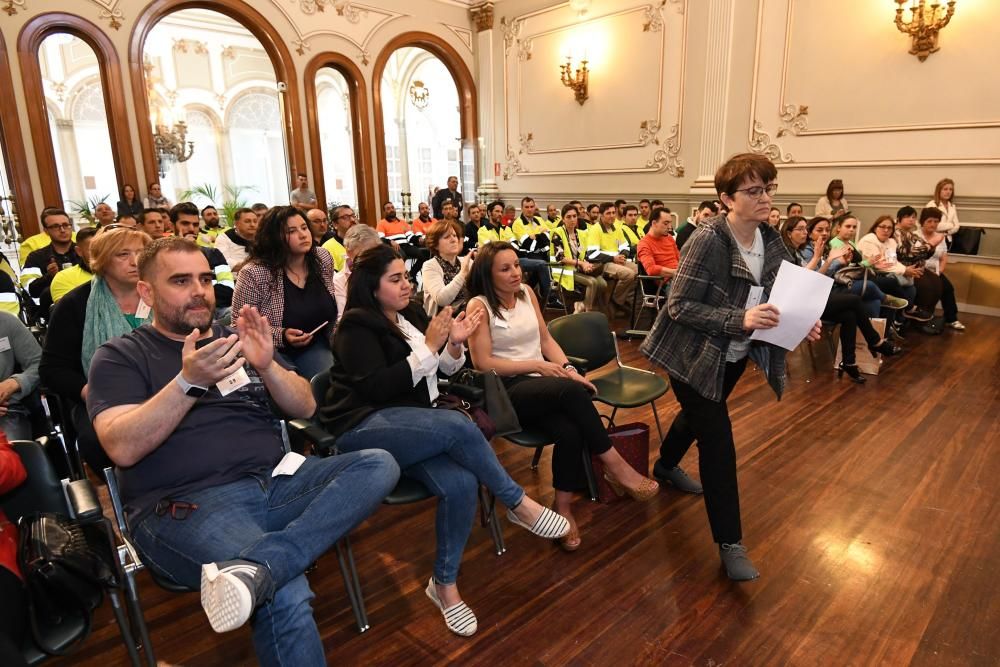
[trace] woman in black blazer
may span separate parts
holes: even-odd
[[[335,364],[331,371],[331,387],[319,415],[325,427],[336,436],[340,451],[354,451],[377,446],[393,454],[404,473],[424,483],[440,499],[436,521],[437,551],[433,574],[426,590],[427,597],[442,611],[449,630],[465,637],[477,631],[476,617],[460,597],[456,582],[462,553],[474,519],[480,482],[508,507],[508,520],[546,539],[560,538],[570,529],[566,519],[529,498],[502,467],[486,439],[470,419],[458,411],[433,408],[438,395],[437,372],[451,375],[464,366],[465,358],[464,342],[481,321],[464,313],[453,319],[447,306],[430,321],[420,306],[409,301],[412,292],[404,262],[389,245],[380,245],[364,252],[354,260],[345,310],[333,342]]]

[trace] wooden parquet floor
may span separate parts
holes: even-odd
[[[463,596],[480,618],[479,634],[468,640],[451,635],[423,593],[432,566],[434,501],[403,507],[383,507],[351,536],[372,628],[358,635],[333,554],[322,558],[310,579],[316,595],[314,610],[330,664],[398,667],[424,665],[1000,665],[1000,319],[965,315],[968,332],[931,337],[908,334],[906,355],[886,361],[881,374],[862,387],[835,378],[828,349],[816,343],[816,369],[804,348],[790,354],[791,376],[785,398],[777,403],[758,371],[749,369],[730,400],[737,445],[745,542],[763,577],[755,582],[735,585],[722,575],[701,499],[666,489],[654,502],[598,504],[579,499],[576,510],[584,541],[580,550],[569,555],[504,522],[507,553],[496,557],[487,530],[475,527],[466,551],[460,581]],[[248,628],[218,636],[209,629],[195,594],[177,595],[160,590],[141,572],[141,594],[158,659],[194,667],[255,664]],[[127,661],[106,605],[84,647],[57,664],[108,666]],[[513,476],[537,499],[552,500],[547,453],[537,473],[529,470],[531,451],[498,443],[497,454]],[[623,356],[637,366],[648,367],[634,343],[622,343]],[[677,410],[670,393],[658,405],[665,428]],[[649,408],[623,413],[618,421],[653,421]],[[693,448],[682,465],[697,474],[697,453]],[[650,460],[657,456],[654,426]]]

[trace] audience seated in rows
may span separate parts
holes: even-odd
[[[376,509],[398,480],[398,465],[382,450],[370,450],[325,458],[285,456],[278,416],[271,411],[272,404],[287,417],[310,418],[316,407],[308,381],[290,371],[275,350],[268,321],[251,306],[244,306],[236,319],[236,331],[212,323],[214,307],[213,274],[194,241],[179,237],[159,239],[148,247],[140,261],[142,300],[156,314],[151,323],[103,345],[94,355],[87,406],[97,434],[120,475],[122,495],[135,543],[145,563],[164,578],[201,591],[202,605],[215,632],[235,629],[252,618],[254,648],[261,665],[325,665],[325,650],[311,610],[312,593],[304,572],[325,552]],[[294,474],[271,474],[282,460]],[[243,381],[222,383],[236,373]]]
[[[855,347],[857,331],[860,330],[871,352],[891,356],[900,350],[880,335],[873,326],[864,306],[861,296],[852,293],[843,286],[835,284],[828,297],[821,319],[839,324],[839,331],[842,360],[837,369],[839,377],[845,373],[856,383],[863,384],[866,380],[860,373],[856,361],[856,352]],[[808,261],[802,253],[803,249],[809,246],[808,222],[802,216],[794,216],[787,219],[781,227],[781,237],[789,254],[798,265],[821,272],[826,268],[820,261],[822,255],[814,255]],[[843,246],[833,252],[843,254],[848,246]],[[830,259],[826,258],[825,263],[829,263]]]
[[[333,285],[333,261],[329,252],[315,245],[302,212],[294,207],[274,207],[265,215],[250,247],[250,258],[238,275],[233,300],[234,325],[244,305],[253,306],[267,318],[272,332],[274,346],[304,377],[309,378],[329,368],[332,361],[330,341],[337,318],[337,308]]]
[[[252,209],[238,208],[234,213],[234,226],[217,236],[215,247],[224,256],[234,275],[239,273],[249,256],[251,246],[255,238],[261,219]]]
[[[651,211],[648,231],[639,243],[637,249],[637,259],[647,276],[661,276],[665,282],[669,281],[676,273],[679,264],[680,252],[674,239],[669,232],[672,219],[668,211],[660,206]]]
[[[467,308],[468,317],[483,320],[483,325],[473,330],[469,339],[469,347],[474,368],[484,372],[494,371],[502,378],[522,428],[539,430],[553,440],[552,475],[555,492],[555,511],[569,520],[572,529],[559,543],[564,549],[572,551],[581,545],[581,536],[571,508],[574,495],[586,487],[581,451],[588,451],[598,457],[604,465],[606,478],[621,492],[641,501],[651,500],[658,492],[658,484],[632,469],[614,448],[591,398],[595,388],[570,362],[548,331],[534,292],[523,285],[519,260],[515,248],[507,242],[494,242],[480,249],[473,265],[470,280],[470,293],[473,297]]]
[[[635,281],[638,274],[638,269],[634,262],[629,260],[630,248],[624,233],[620,227],[616,228],[615,223],[616,206],[610,202],[605,202],[600,205],[600,216],[597,224],[590,224],[587,230],[586,258],[590,263],[600,265],[605,279],[615,283],[610,299],[611,305],[617,307],[623,313],[629,313],[632,308]]]
[[[954,287],[945,272],[948,261],[948,255],[946,244],[940,243],[935,246],[935,253],[926,260],[924,265],[925,271],[933,272],[939,276],[941,283],[941,294],[940,301],[943,311],[943,323],[946,327],[959,331],[965,330],[965,325],[958,320],[958,310]],[[919,226],[916,230],[916,234],[926,240],[941,232],[941,221],[935,219],[934,212],[936,208],[928,208],[921,211]]]
[[[378,233],[370,226],[362,224],[351,227],[345,234],[344,243],[347,255],[343,269],[337,272],[333,280],[334,292],[336,300],[338,324],[345,311],[349,279],[352,271],[353,262],[360,253],[381,243]]]
[[[459,411],[434,409],[439,393],[437,375],[451,376],[465,365],[464,343],[484,318],[482,313],[452,317],[452,308],[446,304],[431,320],[411,298],[412,290],[402,258],[389,246],[381,245],[363,252],[353,264],[346,309],[333,343],[336,362],[331,372],[331,387],[320,415],[326,428],[337,436],[338,450],[351,452],[377,445],[391,454],[405,474],[418,479],[440,500],[436,523],[437,549],[433,574],[425,592],[442,613],[448,629],[461,636],[475,634],[478,620],[458,592],[457,579],[462,554],[474,520],[479,483],[484,484],[507,507],[509,520],[546,539],[558,539],[570,531],[568,521],[529,498],[498,462],[494,452],[473,421]],[[451,242],[456,249],[462,247],[457,229]]]
[[[589,262],[586,258],[587,252],[587,233],[579,225],[579,211],[575,205],[571,203],[562,208],[560,225],[553,230],[555,251],[555,261],[563,266],[552,271],[563,289],[571,292],[579,287],[583,287],[583,300],[581,305],[583,311],[605,311],[607,307],[608,284],[603,275],[603,267],[599,264]]]
[[[118,216],[126,215],[137,216],[141,213],[144,207],[142,202],[138,196],[134,187],[127,183],[122,186],[120,195],[121,199],[116,203],[117,213]]]
[[[75,249],[77,256],[77,263],[56,273],[49,286],[48,306],[43,292],[40,305],[43,312],[47,312],[47,307],[57,302],[71,290],[90,281],[94,277],[90,265],[90,248],[93,238],[101,231],[106,231],[110,227],[106,227],[101,230],[88,227],[77,231]]]

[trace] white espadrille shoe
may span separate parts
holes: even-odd
[[[478,628],[477,618],[469,606],[463,601],[445,608],[437,595],[434,580],[432,576],[425,591],[427,596],[441,611],[448,629],[459,636],[467,637],[475,634]]]
[[[541,512],[533,525],[529,525],[518,518],[512,510],[507,510],[507,517],[510,522],[525,529],[534,534],[545,539],[556,539],[565,536],[570,530],[570,523],[566,518],[550,509],[543,507]]]

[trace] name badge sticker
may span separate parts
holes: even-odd
[[[216,385],[222,396],[226,396],[231,393],[249,384],[250,380],[245,368],[242,367],[216,384]]]
[[[745,308],[747,310],[755,307],[760,304],[763,294],[764,289],[763,286],[751,286],[746,303]]]
[[[151,307],[147,304],[141,298],[140,300],[135,313],[135,317],[138,319],[145,319],[150,315]]]

